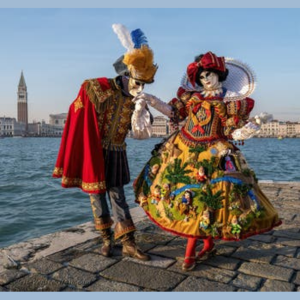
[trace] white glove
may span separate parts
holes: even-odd
[[[263,124],[270,122],[273,118],[274,117],[270,114],[266,113],[262,113],[258,116],[256,116],[241,128],[237,129],[232,132],[232,136],[234,140],[244,140],[252,138],[254,135],[259,133],[262,125]]]
[[[144,99],[147,103],[147,104],[151,106],[163,114],[171,118],[173,117],[173,112],[172,107],[155,96],[150,94],[144,93],[142,93],[135,98],[140,99]]]
[[[132,100],[135,102],[135,109],[132,116],[131,121],[132,128],[133,138],[138,139],[147,139],[151,137],[152,133],[152,128],[150,118],[150,114],[148,110],[146,108],[146,101],[143,99],[137,99],[137,97]]]

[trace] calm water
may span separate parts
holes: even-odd
[[[0,140],[0,248],[22,241],[26,240],[92,220],[92,214],[88,195],[77,189],[63,189],[60,185],[60,179],[55,179],[51,177],[60,143],[60,138],[6,138]],[[251,168],[255,170],[259,180],[300,181],[300,162],[299,157],[300,139],[251,139],[241,148]],[[128,155],[132,181],[136,177],[150,156],[153,146],[161,141],[161,139],[151,139],[143,141],[128,139]],[[126,194],[130,207],[134,207],[132,186],[132,182],[126,186]]]

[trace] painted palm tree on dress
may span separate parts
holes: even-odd
[[[182,168],[181,166],[182,160],[176,158],[173,164],[169,165],[166,169],[168,174],[165,176],[166,178],[171,184],[176,186],[179,183],[190,184],[191,182],[191,178],[188,176],[186,175],[192,172],[191,170],[187,170],[186,168],[188,165],[188,163],[187,162],[183,164]]]
[[[207,185],[205,188],[200,191],[199,196],[199,200],[205,203],[208,207],[210,209],[214,211],[223,207],[222,200],[224,199],[223,192],[224,191],[220,190],[215,193],[213,193],[211,185]]]

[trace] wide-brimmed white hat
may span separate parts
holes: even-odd
[[[256,87],[256,77],[253,71],[249,66],[242,62],[232,58],[225,58],[225,62],[226,68],[230,71],[225,81],[222,82],[222,86],[227,89],[224,99],[225,102],[240,100],[250,96],[254,91]],[[187,73],[185,73],[181,81],[181,85],[186,91],[190,91],[199,92],[203,91],[203,87],[196,84],[193,86],[188,78]]]

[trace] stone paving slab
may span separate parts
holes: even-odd
[[[94,291],[109,292],[134,292],[139,291],[142,289],[141,288],[136,286],[120,282],[109,280],[108,280],[104,278],[99,279],[99,280],[88,287],[86,289],[87,291],[91,291],[96,292]]]
[[[274,236],[270,234],[271,235],[267,234],[261,234],[263,235],[258,235],[250,237],[249,239],[252,240],[266,243],[270,243],[274,242],[275,238]]]
[[[204,278],[188,277],[187,279],[177,286],[174,290],[175,291],[183,292],[190,291],[201,291],[205,292],[214,291],[223,291],[221,292],[228,291],[235,291],[235,288],[229,285],[216,282],[205,279]]]
[[[273,236],[287,238],[287,239],[300,240],[300,233],[298,232],[293,232],[285,230],[278,230],[280,229],[276,230],[273,234]]]
[[[233,280],[232,285],[234,285],[236,287],[254,291],[256,291],[259,287],[263,279],[258,277],[242,274],[240,274]]]
[[[161,269],[147,266],[140,264],[127,261],[121,261],[110,268],[100,273],[100,275],[108,279],[115,281],[119,281],[130,284],[150,289],[161,291],[170,291],[186,278],[186,276]]]
[[[25,276],[27,275],[27,273],[12,269],[10,269],[0,274],[0,285],[4,285],[10,283],[10,282]]]
[[[297,272],[296,276],[293,282],[294,283],[297,285],[300,285],[300,272]]]
[[[300,240],[295,240],[283,238],[278,238],[276,242],[277,243],[287,246],[294,247],[300,247]]]
[[[56,280],[66,284],[71,285],[77,288],[81,288],[89,285],[94,282],[97,278],[96,275],[90,273],[85,271],[79,270],[75,268],[71,267],[67,267],[65,268],[60,270],[54,273],[51,277]]]
[[[275,244],[274,247],[274,253],[276,254],[285,256],[294,258],[297,252],[297,247],[293,247],[281,245],[279,244]]]
[[[76,248],[71,248],[48,256],[47,255],[47,259],[60,263],[64,263],[68,262],[85,254],[85,252],[81,250],[77,250]]]
[[[182,270],[181,267],[183,261],[184,260],[180,261],[168,268],[168,270],[190,276],[197,277],[201,277],[210,280],[215,281],[226,284],[230,282],[236,275],[237,273],[234,271],[223,269],[218,268],[211,266],[199,263],[197,263],[195,268],[192,270],[188,272]]]
[[[34,273],[38,273],[44,275],[46,275],[54,272],[64,267],[62,264],[50,261],[50,260],[43,258],[45,259],[41,259],[29,264],[25,264],[22,268],[23,270],[27,270]]]
[[[235,270],[237,269],[240,263],[240,260],[232,258],[221,256],[215,256],[213,257],[212,257],[202,261],[205,265],[206,264],[217,267],[222,269]]]
[[[273,259],[275,257],[274,250],[250,249],[252,248],[239,247],[237,250],[231,257],[253,262],[269,264]]]
[[[264,291],[281,292],[287,292],[294,291],[295,289],[295,285],[291,283],[276,280],[272,280],[268,279],[266,281],[260,290],[261,291],[266,292]]]
[[[97,248],[101,247],[102,243],[102,241],[101,237],[98,237],[87,241],[83,243],[81,243],[73,247],[71,248],[80,252],[81,251],[90,251],[96,248]]]
[[[96,273],[101,271],[112,265],[117,262],[117,260],[112,258],[108,258],[101,255],[99,255],[92,253],[88,253],[86,254],[81,256],[69,262],[69,266],[75,267],[92,273]]]
[[[166,244],[169,246],[174,246],[182,248],[183,246],[185,249],[186,243],[186,239],[181,237],[177,237],[171,240],[171,241]],[[198,248],[199,247],[201,247],[199,242]]]
[[[158,246],[150,250],[149,253],[152,254],[163,256],[171,258],[183,257],[185,253],[185,247],[175,246],[165,245],[167,246]]]
[[[281,266],[287,268],[289,268],[300,271],[300,260],[296,258],[292,258],[284,256],[278,255],[274,263],[274,265]]]
[[[254,276],[265,278],[274,279],[285,281],[290,281],[294,272],[293,270],[277,266],[269,265],[265,264],[251,263],[246,262],[242,264],[238,270],[239,272]]]
[[[175,263],[177,261],[174,259],[172,259],[154,255],[150,255],[151,259],[150,261],[138,261],[138,260],[134,258],[126,257],[122,260],[125,261],[126,261],[138,263],[143,265],[155,267],[160,268],[167,268]]]
[[[216,255],[225,256],[232,256],[232,255],[237,249],[233,247],[226,246],[226,244],[216,244],[215,248],[217,252],[216,251]]]
[[[39,274],[32,274],[27,276],[26,276],[11,283],[6,286],[10,291],[59,291],[66,287],[66,285],[62,283],[52,280],[47,279],[46,277]]]

